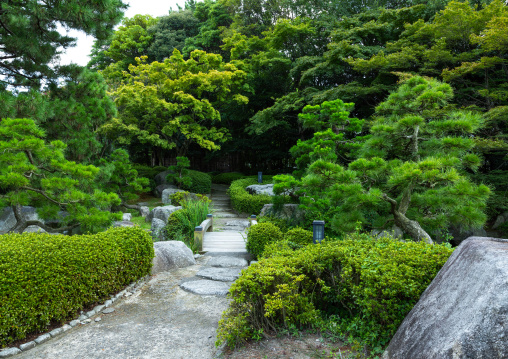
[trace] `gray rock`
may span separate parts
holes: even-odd
[[[95,310],[90,310],[92,311],[88,311],[86,314],[87,317],[91,317],[96,314]]]
[[[35,347],[36,345],[35,341],[30,341],[30,342],[22,344],[18,347],[23,351],[26,351]]]
[[[132,214],[130,213],[123,213],[122,217],[122,221],[131,221],[132,217]]]
[[[69,325],[72,327],[73,327],[77,326],[80,322],[80,320],[74,320],[70,322],[69,321]],[[84,317],[83,321],[85,319]]]
[[[170,196],[175,193],[181,192],[185,192],[184,190],[180,189],[179,190],[176,186],[172,186],[172,187],[164,189],[162,192],[161,198],[163,203],[166,204],[171,204]]]
[[[506,325],[508,314],[508,240],[482,237],[470,237],[457,248],[420,298],[418,302],[401,324],[383,355],[383,359],[410,359],[437,358],[443,359],[466,358],[508,358],[508,326]]]
[[[305,215],[304,211],[300,209],[298,204],[284,204],[280,211],[275,211],[272,204],[265,204],[261,210],[259,215],[260,217],[267,216],[271,216],[282,219],[290,221],[295,224],[301,223],[304,219]]]
[[[228,256],[220,256],[216,257],[213,257],[209,260],[207,264],[212,267],[227,268],[243,268],[248,266],[248,261],[243,258],[234,257]]]
[[[93,309],[96,313],[100,313],[105,307],[105,305],[98,305],[93,308]]]
[[[157,207],[152,210],[153,216],[153,218],[157,218],[160,219],[166,223],[167,223],[168,219],[171,214],[177,210],[182,209],[182,207],[181,206],[177,206],[167,205],[168,206],[163,206]]]
[[[14,215],[14,213],[11,207],[5,207],[0,213],[0,234],[5,234],[10,230],[16,225],[17,221]],[[23,206],[21,213],[23,217],[27,220],[39,220],[37,213],[35,208],[30,206]]]
[[[60,327],[55,329],[48,333],[52,336],[50,337],[53,337],[57,336],[63,333],[63,329]]]
[[[404,233],[399,227],[394,225],[390,230],[372,230],[371,233],[374,237],[378,238],[382,238],[389,237],[397,239],[398,238],[403,238]]]
[[[196,276],[216,281],[229,282],[235,281],[240,276],[242,269],[240,268],[222,268],[212,267],[210,268],[204,268],[197,273]]]
[[[160,198],[162,197],[162,192],[166,189],[175,187],[175,186],[167,184],[161,184],[156,187],[153,192],[154,196]]]
[[[154,242],[154,248],[155,256],[153,260],[152,273],[153,274],[170,270],[170,269],[186,267],[196,264],[192,251],[181,241],[166,241],[164,242]]]
[[[102,318],[101,317],[97,317],[96,319],[95,317],[95,322],[98,322],[102,320]]]
[[[51,338],[50,334],[48,333],[46,333],[41,335],[34,340],[36,344],[40,344],[44,342],[45,342]]]
[[[134,223],[133,223],[129,221],[116,221],[113,223],[113,227],[134,227]]]
[[[44,229],[36,225],[30,225],[32,226],[28,226],[23,232],[24,233],[48,233]]]
[[[73,326],[66,324],[62,326],[63,333],[64,332],[65,332],[73,328],[71,327]]]
[[[83,314],[77,319],[80,321],[82,321],[88,318],[85,314]]]
[[[496,219],[495,223],[493,224],[492,229],[496,229],[505,223],[508,222],[508,212],[504,212],[504,213],[499,215]]]
[[[200,295],[207,295],[226,296],[232,283],[221,282],[210,280],[203,279],[203,280],[190,281],[180,284],[181,288],[189,292]]]
[[[144,218],[148,216],[150,212],[150,210],[148,206],[140,206],[139,210],[140,216]]]
[[[113,303],[112,300],[107,300],[104,304],[106,308],[110,307]]]
[[[167,222],[162,221],[161,219],[155,218],[153,220],[152,218],[151,228],[151,232],[152,238],[154,242],[161,241],[165,241],[167,240],[165,228]]]
[[[92,322],[92,320],[90,319],[85,319],[85,320],[80,323],[83,324],[88,324]]]
[[[464,240],[470,237],[487,237],[487,232],[482,228],[472,229],[464,231],[461,229],[457,227],[451,227],[449,230],[451,235],[453,238],[450,242],[455,246],[457,246],[461,244]]]
[[[157,174],[154,178],[156,185],[166,185],[170,184],[167,180],[166,178],[168,174],[172,173],[172,171],[168,170],[167,170]]]
[[[104,310],[103,313],[104,314],[109,314],[115,312],[115,309],[113,308],[108,308]]]
[[[13,347],[11,348],[7,348],[0,351],[0,358],[5,358],[10,357],[21,352],[22,351],[18,348]]]
[[[273,196],[275,195],[273,191],[273,184],[267,184],[265,185],[251,185],[247,187],[246,188],[247,192],[254,195],[264,195]]]

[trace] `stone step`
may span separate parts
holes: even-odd
[[[199,271],[196,276],[211,280],[217,281],[228,282],[234,281],[239,278],[242,268],[226,268],[210,267],[208,268],[204,268]]]
[[[207,265],[211,267],[224,268],[244,268],[248,266],[248,263],[246,259],[242,258],[235,257],[229,256],[216,256],[218,257],[213,257],[208,261]]]
[[[237,214],[229,212],[217,212],[213,214],[215,216],[213,217],[222,218],[239,218],[239,216]]]
[[[204,279],[199,279],[201,280],[190,281],[180,284],[181,288],[189,292],[200,295],[211,295],[224,296],[228,293],[231,283]]]

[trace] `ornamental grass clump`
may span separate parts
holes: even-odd
[[[309,245],[295,251],[284,240],[268,246],[272,252],[268,258],[263,258],[242,272],[242,276],[232,285],[229,295],[232,300],[229,308],[224,312],[219,324],[217,345],[224,343],[233,347],[262,333],[285,331],[295,327],[301,329],[320,325],[325,321],[334,320],[342,334],[354,337],[373,347],[385,346],[403,319],[415,304],[420,296],[452,253],[452,249],[441,245],[431,245],[421,242],[400,242],[389,238],[375,239],[365,236],[356,235],[346,239]],[[278,253],[273,253],[277,243],[281,244]]]
[[[38,233],[10,234],[0,235],[0,348],[14,341],[25,338],[29,334],[43,331],[52,323],[65,321],[71,318],[82,308],[104,300],[134,281],[150,273],[154,254],[152,240],[148,232],[136,227],[130,228],[113,228],[97,234],[69,236]]]

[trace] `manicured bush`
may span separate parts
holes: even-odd
[[[13,341],[24,338],[30,333],[44,331],[51,322],[62,322],[72,317],[80,309],[108,298],[110,294],[117,292],[130,283],[150,273],[154,254],[152,240],[149,233],[139,228],[115,228],[93,235],[65,236],[42,233],[9,234],[0,236],[0,348]]]
[[[287,231],[284,235],[284,240],[286,240],[295,244],[302,245],[302,246],[310,244],[314,243],[313,242],[313,234],[312,232],[299,227],[297,227]]]
[[[422,242],[400,242],[389,238],[375,239],[357,235],[356,237],[314,245],[309,245],[295,251],[288,246],[286,241],[280,241],[279,252],[252,265],[242,272],[242,276],[232,285],[229,295],[233,300],[219,323],[217,344],[224,343],[233,346],[260,333],[280,330],[292,327],[302,328],[320,324],[324,321],[336,320],[334,324],[345,335],[350,335],[372,346],[382,346],[386,345],[403,319],[415,304],[423,292],[452,253],[452,249],[441,245],[429,245]]]
[[[189,186],[183,185],[182,188],[187,191],[195,193],[205,194],[210,193],[212,180],[210,175],[206,173],[193,170],[189,170],[187,176],[191,178],[191,183]]]
[[[229,172],[227,173],[222,173],[212,177],[212,181],[213,183],[222,184],[226,184],[230,185],[233,181],[246,177],[241,173],[237,172]]]
[[[277,226],[272,223],[261,223],[256,225],[249,228],[247,236],[246,248],[253,256],[257,258],[263,253],[265,246],[269,243],[278,241],[282,239],[283,235],[281,231]]]
[[[228,192],[231,198],[231,204],[234,210],[242,213],[253,214],[259,214],[264,205],[271,203],[272,198],[267,195],[252,195],[247,192],[246,187],[253,184],[258,184],[256,177],[249,177],[248,178],[236,180],[232,182]],[[265,182],[263,184],[271,183],[271,176],[264,176]]]

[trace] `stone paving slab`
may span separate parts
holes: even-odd
[[[209,260],[207,264],[212,267],[227,268],[243,268],[248,266],[248,263],[246,259],[228,256],[220,256],[218,257],[213,257]]]
[[[215,281],[213,280],[203,279],[199,280],[185,282],[180,285],[181,288],[191,293],[200,295],[221,296],[226,296],[232,283]]]
[[[225,268],[212,267],[208,268],[204,268],[197,273],[196,276],[216,281],[229,282],[234,281],[239,278],[240,274],[241,274],[242,268]]]

